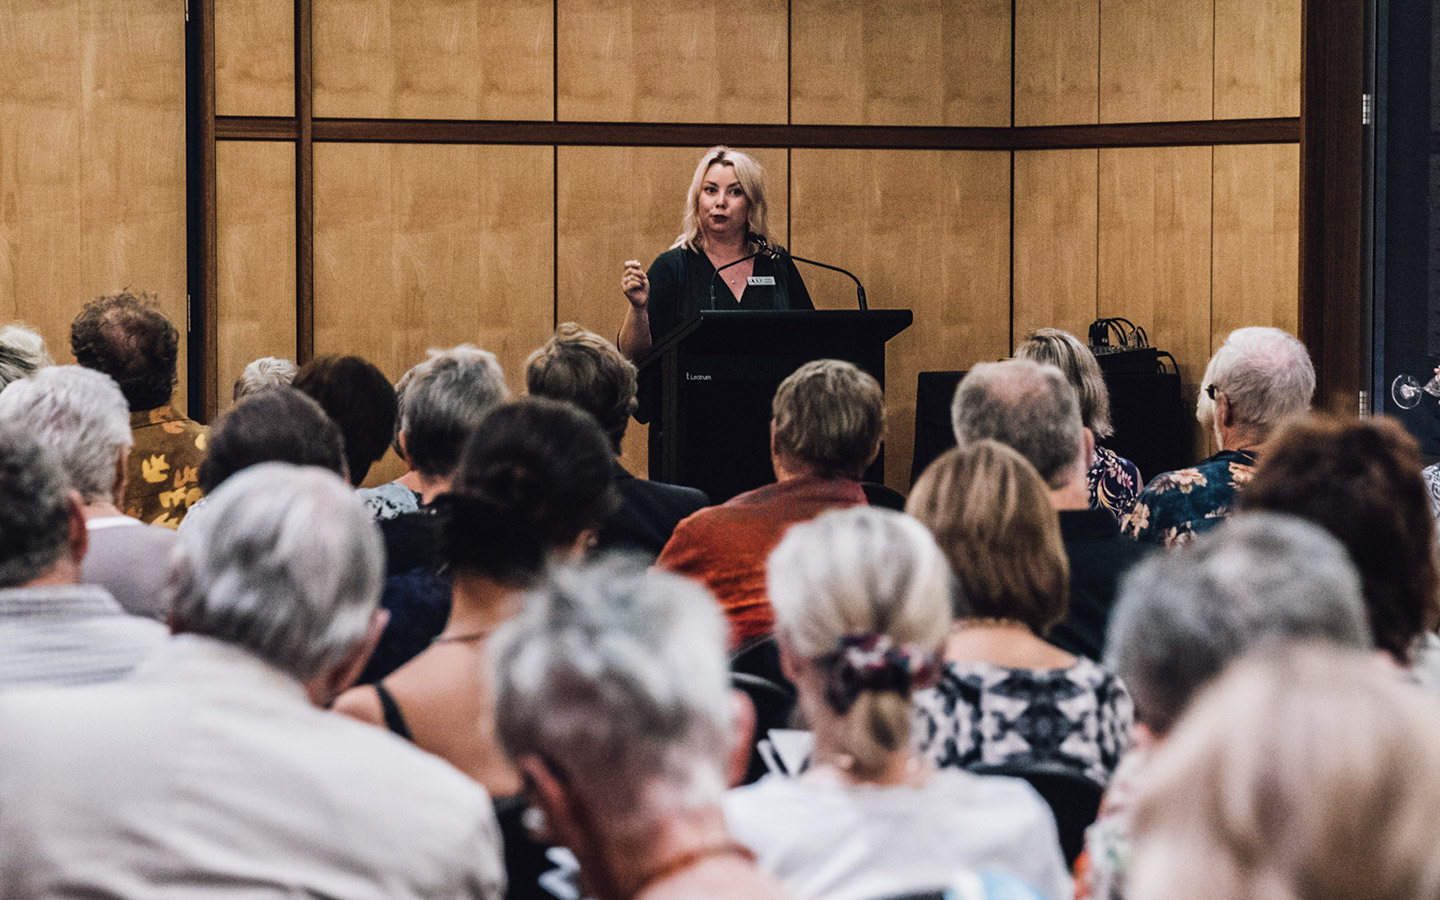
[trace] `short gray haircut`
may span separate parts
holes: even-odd
[[[1138,719],[1159,735],[1168,731],[1195,695],[1234,659],[1260,645],[1310,640],[1363,649],[1372,647],[1359,578],[1342,544],[1323,529],[1299,518],[1273,513],[1247,513],[1234,517],[1181,550],[1143,560],[1123,582],[1107,639],[1107,664],[1124,680],[1134,698]]]
[[[997,362],[976,364],[960,382],[953,399],[951,411],[952,425],[958,445],[964,447],[978,440],[991,439],[1012,447],[1030,462],[1051,489],[1068,484],[1083,447],[1083,427],[1076,391],[1057,367],[1018,358]]]
[[[206,636],[240,647],[302,681],[338,663],[366,633],[383,585],[384,557],[378,528],[350,487],[331,471],[282,463],[262,463],[230,477],[208,498],[206,515],[181,532],[167,587],[176,630]]]
[[[1315,370],[1307,350],[1297,338],[1277,327],[1251,326],[1232,331],[1211,358],[1203,377],[1197,403],[1197,420],[1208,428],[1213,426],[1214,408],[1207,389],[1212,385],[1225,394],[1237,425],[1251,429],[1263,436],[1287,420],[1305,414],[1309,409],[1316,386]]]
[[[446,349],[431,349],[427,359],[411,369],[402,379],[403,391],[399,405],[398,428],[405,436],[405,455],[411,466],[426,476],[450,475],[458,464],[466,441],[486,415],[510,397],[503,370],[495,354],[466,343]]]
[[[0,589],[23,585],[49,572],[64,555],[68,546],[70,517],[68,486],[59,462],[21,427],[0,418],[0,574]]]
[[[133,443],[127,400],[114,380],[104,373],[77,365],[46,367],[0,391],[0,417],[22,426],[56,457],[74,489],[79,492],[86,504],[120,500],[115,495],[118,459]]]
[[[0,391],[9,384],[32,374],[41,368],[52,365],[53,361],[42,336],[33,330],[20,324],[11,324],[0,328]]]
[[[732,703],[729,686],[726,625],[715,599],[703,586],[669,573],[643,570],[636,562],[611,560],[581,568],[557,567],[527,598],[523,613],[500,629],[492,640],[491,660],[496,688],[497,726],[501,743],[513,760],[533,754],[563,769],[601,814],[622,827],[662,818],[670,812],[717,802],[723,793],[725,761],[733,739]]]
[[[291,360],[272,356],[259,358],[248,364],[234,383],[232,400],[237,401],[247,396],[269,388],[291,385],[299,371],[299,367]]]

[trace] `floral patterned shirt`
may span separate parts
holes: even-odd
[[[1138,467],[1131,461],[1122,457],[1107,448],[1096,445],[1093,464],[1087,473],[1090,509],[1103,509],[1111,513],[1119,523],[1123,523],[1132,510],[1143,484]]]
[[[1097,819],[1086,831],[1085,848],[1075,866],[1075,900],[1125,900],[1126,877],[1131,857],[1130,825],[1139,781],[1150,757],[1150,749],[1137,747],[1126,754],[1115,774],[1102,802]]]
[[[1171,548],[1189,543],[1195,535],[1208,531],[1229,515],[1236,502],[1238,493],[1252,479],[1256,461],[1255,453],[1248,451],[1223,450],[1193,467],[1164,473],[1151,481],[1140,495],[1122,529],[1124,533],[1138,540]]]
[[[124,501],[124,513],[147,523],[177,529],[190,507],[203,496],[198,484],[198,469],[205,456],[208,430],[205,426],[179,415],[169,405],[147,410],[132,412],[130,416],[133,444],[128,467],[128,479]]]

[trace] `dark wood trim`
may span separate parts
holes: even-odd
[[[187,293],[187,415],[205,423],[211,421],[217,412],[218,376],[218,311],[216,307],[218,283],[218,257],[215,88],[214,0],[200,0],[186,25]]]
[[[1304,0],[1301,163],[1300,336],[1311,353],[1317,369],[1317,406],[1342,415],[1357,415],[1361,387],[1367,379],[1363,372],[1368,315],[1363,278],[1364,236],[1363,232],[1364,130],[1362,107],[1365,82],[1365,0]]]
[[[295,28],[296,192],[296,346],[297,362],[303,365],[314,357],[313,199],[314,195],[313,160],[313,64],[312,0],[298,0],[295,4]]]
[[[1019,150],[1193,145],[1298,143],[1302,137],[1300,118],[1241,119],[1182,122],[1028,127],[919,127],[705,124],[313,118],[313,141],[322,142],[499,144],[579,146],[712,146],[720,142],[749,147],[884,149]],[[296,120],[264,117],[221,117],[217,124],[217,138],[241,140],[297,140],[300,128]]]

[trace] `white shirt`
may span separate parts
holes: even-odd
[[[726,819],[733,836],[756,852],[761,868],[785,882],[799,897],[829,900],[860,900],[948,886],[976,871],[997,870],[1020,878],[1051,900],[1067,900],[1072,888],[1058,843],[1055,821],[1049,809],[1029,785],[1016,779],[976,776],[956,769],[933,772],[924,787],[849,785],[815,779],[768,776],[756,784],[730,791],[723,802]]]
[[[425,898],[501,898],[504,884],[498,829],[486,792],[455,769],[384,731],[311,706],[300,683],[238,648],[205,638],[175,637],[125,682],[58,690],[14,691],[0,701],[0,898],[79,896],[168,900],[197,897],[250,898],[331,897],[352,900]]]
[[[61,584],[0,589],[0,688],[86,685],[113,680],[128,675],[138,664],[168,641],[168,629],[156,622],[126,614],[113,596],[99,586]]]

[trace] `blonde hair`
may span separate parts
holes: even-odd
[[[1077,391],[1083,425],[1091,430],[1097,439],[1109,438],[1115,432],[1111,421],[1109,394],[1099,364],[1090,349],[1071,333],[1056,328],[1043,328],[1030,332],[1014,352],[1015,357],[1057,367]]]
[[[836,651],[841,638],[873,634],[887,637],[896,645],[915,644],[927,655],[936,654],[947,633],[950,621],[947,599],[951,582],[947,561],[925,528],[911,518],[889,510],[864,506],[826,512],[812,521],[793,526],[770,556],[767,577],[767,595],[775,610],[777,630],[799,655],[823,665]],[[841,748],[853,761],[853,771],[863,776],[883,769],[888,756],[910,746],[911,691],[862,688],[843,718]]]
[[[705,153],[695,171],[687,195],[680,234],[672,245],[672,249],[683,246],[700,253],[703,249],[703,238],[700,232],[699,213],[699,196],[706,174],[713,165],[721,165],[732,169],[748,201],[748,231],[769,240],[767,203],[765,197],[763,168],[751,155],[722,146],[712,148]]]
[[[860,479],[866,468],[875,457],[884,431],[884,399],[882,390],[874,377],[847,360],[821,359],[804,364],[779,384],[772,401],[774,452],[793,465],[803,465],[818,477]]]
[[[1058,516],[1051,504],[1047,487],[1032,465],[1013,448],[987,438],[945,452],[926,469],[909,497],[905,510],[930,529],[950,562],[957,581],[953,610],[956,617],[1002,617],[1023,621],[1039,636],[1066,616],[1070,567],[1060,533]]]
[[[1440,802],[1440,703],[1402,680],[1399,672],[1370,655],[1315,645],[1299,645],[1242,659],[1196,702],[1147,769],[1135,810],[1133,860],[1127,895],[1134,900],[1404,900],[1440,897],[1440,854],[1435,853],[1434,816]]]

